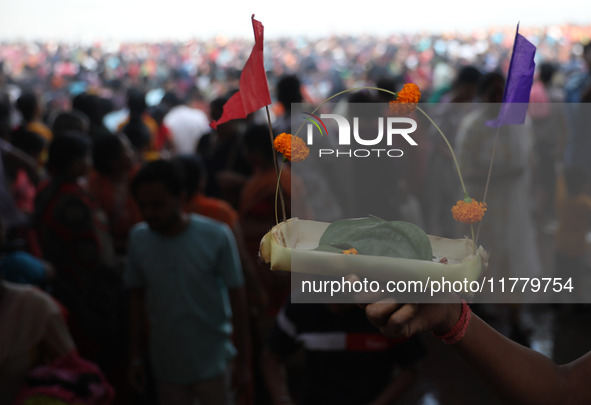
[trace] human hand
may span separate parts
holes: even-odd
[[[420,332],[432,331],[437,335],[443,335],[453,328],[460,316],[461,310],[461,305],[458,298],[458,303],[416,304],[406,304],[394,302],[391,298],[371,304],[363,305],[367,316],[371,323],[379,329],[382,334],[391,337],[399,337],[408,338]]]
[[[431,303],[411,304],[397,302],[394,297],[378,293],[361,292],[355,295],[355,299],[361,307],[365,309],[368,320],[386,336],[407,338],[421,332],[431,331],[438,335],[443,335],[453,328],[460,316],[461,310],[460,298],[455,295],[440,297],[444,303]],[[353,274],[346,277],[347,281],[354,282],[360,278]]]

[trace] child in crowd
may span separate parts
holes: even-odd
[[[149,315],[149,354],[161,404],[183,405],[199,399],[203,405],[228,404],[232,401],[229,383],[234,369],[234,381],[243,393],[247,387],[249,356],[250,350],[246,300],[243,277],[236,245],[230,229],[224,224],[201,216],[186,214],[183,209],[187,200],[182,170],[174,162],[159,160],[145,165],[132,180],[132,191],[145,221],[132,229],[129,245],[129,264],[126,274],[126,285],[131,288],[131,326],[132,384],[139,392],[146,389],[146,371],[142,362],[142,344]],[[233,369],[230,364],[236,355]]]

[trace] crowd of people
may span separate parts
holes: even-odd
[[[145,86],[150,89],[174,90],[184,94],[193,86],[197,87],[205,99],[210,100],[224,95],[235,87],[241,70],[249,54],[248,40],[240,39],[216,38],[207,40],[196,39],[185,43],[116,43],[70,44],[54,42],[34,43],[0,43],[0,59],[3,64],[3,73],[20,82],[26,82],[35,87],[43,96],[42,102],[56,108],[67,106],[72,94],[89,91],[110,99],[115,109],[123,107],[126,87]],[[455,67],[459,64],[473,64],[487,71],[500,67],[505,70],[509,59],[515,32],[515,27],[497,27],[470,33],[459,34],[455,33],[432,34],[428,33],[398,34],[381,38],[370,36],[357,37],[335,36],[327,38],[298,38],[266,39],[265,44],[265,65],[270,83],[274,83],[284,74],[296,72],[300,74],[310,101],[317,102],[338,91],[362,83],[374,83],[383,75],[403,76],[405,80],[418,84],[421,89],[437,90],[453,79]],[[581,43],[591,36],[589,27],[572,25],[558,25],[547,27],[532,28],[522,27],[520,32],[537,45],[537,60],[548,60],[561,64],[567,74],[581,66],[578,57],[582,52]]]
[[[103,389],[99,404],[189,404],[197,397],[205,404],[390,404],[406,392],[417,378],[415,366],[427,353],[417,336],[386,337],[370,322],[388,324],[383,311],[368,307],[369,319],[359,307],[345,304],[290,304],[290,274],[270,271],[258,258],[259,240],[275,223],[277,176],[268,124],[256,114],[211,128],[208,123],[221,117],[225,101],[238,87],[239,74],[250,48],[245,40],[218,40],[206,42],[82,46],[50,43],[0,44],[0,330],[0,402],[9,403],[34,383],[30,376],[40,364],[50,364],[72,354],[99,367],[92,370]],[[450,138],[468,182],[477,190],[485,176],[492,135],[479,129],[489,116],[488,103],[500,103],[514,35],[513,28],[456,37],[424,34],[353,38],[267,40],[266,68],[275,101],[272,109],[273,135],[288,131],[291,102],[317,102],[331,94],[361,84],[399,90],[406,81],[419,84],[425,101],[439,102],[433,113]],[[551,106],[564,101],[587,102],[591,90],[591,46],[579,43],[591,34],[590,27],[559,26],[522,32],[538,46],[538,70],[531,101],[551,107],[531,110],[528,124],[501,138],[490,206],[502,207],[482,231],[482,243],[496,251],[491,264],[506,269],[507,274],[541,270],[535,232],[558,219],[557,266],[585,267],[584,239],[591,217],[585,179],[589,176],[587,139],[565,129],[562,113]],[[462,237],[448,210],[461,195],[449,155],[432,134],[426,134],[420,158],[407,160],[396,202],[415,201],[419,209],[412,213],[429,234]],[[315,175],[302,179],[285,164],[280,179],[288,217],[293,207],[313,218],[347,215],[347,207],[330,198],[329,182]],[[286,373],[286,360],[301,347],[307,355],[299,376]],[[380,101],[378,95],[365,92],[349,101]],[[531,190],[535,197],[533,206],[526,197]],[[403,205],[390,208],[402,216]]]

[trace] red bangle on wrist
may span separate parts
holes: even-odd
[[[464,337],[466,331],[471,319],[471,310],[469,306],[463,298],[461,301],[461,311],[460,316],[457,322],[448,332],[443,335],[438,335],[433,332],[433,335],[447,344],[452,344],[456,343]]]

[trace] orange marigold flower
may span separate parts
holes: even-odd
[[[274,149],[283,155],[286,160],[293,162],[297,162],[302,161],[306,159],[309,153],[309,149],[303,139],[286,133],[282,133],[276,137],[273,143]]]
[[[402,90],[397,93],[396,100],[390,101],[390,110],[394,113],[404,114],[408,114],[412,112],[417,108],[417,104],[420,100],[421,94],[419,88],[416,84],[412,83],[408,83],[404,85]]]
[[[349,248],[351,249],[343,250],[343,254],[350,255],[358,255],[358,251],[354,248]]]
[[[468,224],[472,224],[480,221],[484,215],[487,210],[486,205],[471,198],[471,201],[461,200],[455,205],[451,209],[453,217],[456,221]]]
[[[397,101],[404,103],[417,103],[420,101],[421,93],[418,86],[413,83],[406,83],[401,91],[397,93]]]

